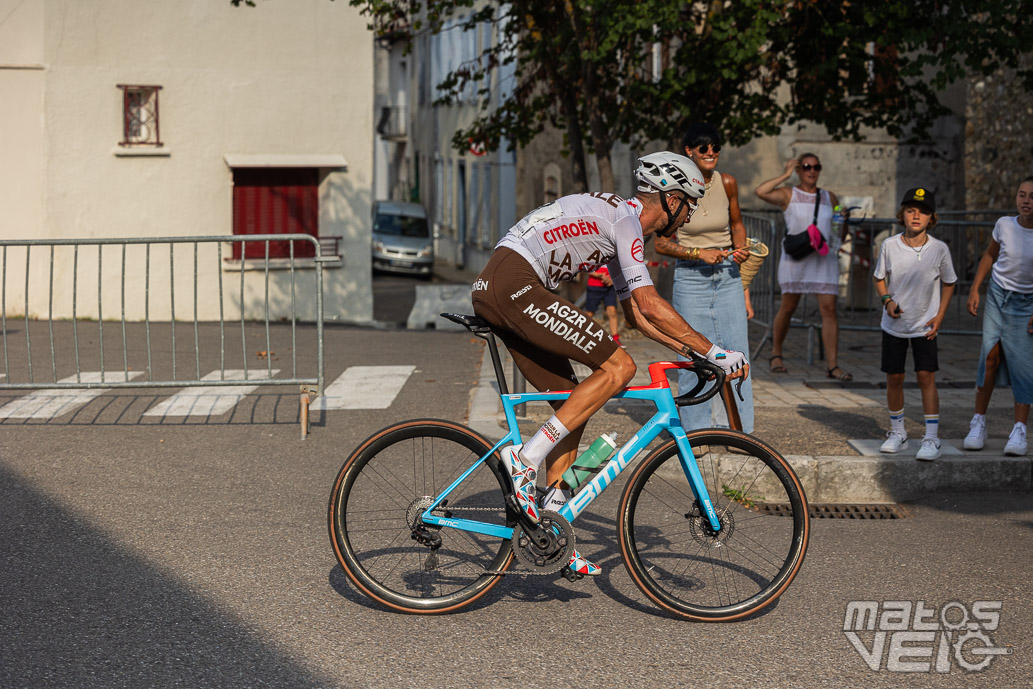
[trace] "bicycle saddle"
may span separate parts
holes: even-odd
[[[465,327],[473,333],[488,333],[492,331],[487,321],[474,315],[469,315],[450,313],[441,313],[440,316]]]

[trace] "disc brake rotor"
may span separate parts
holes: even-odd
[[[726,511],[719,515],[721,527],[720,531],[715,532],[705,514],[698,507],[698,503],[695,502],[693,512],[686,515],[689,522],[690,532],[693,538],[700,544],[706,547],[722,547],[726,541],[730,539],[735,529],[735,523],[732,514]]]
[[[568,563],[573,554],[575,543],[574,531],[566,519],[554,511],[546,510],[540,513],[541,520],[539,529],[529,534],[519,525],[515,527],[512,539],[512,547],[517,560],[539,573],[547,573],[558,572]]]

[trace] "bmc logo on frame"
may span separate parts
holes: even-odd
[[[940,607],[926,605],[925,601],[851,601],[846,605],[843,629],[845,636],[871,670],[893,672],[950,673],[954,665],[966,672],[980,672],[987,669],[997,656],[1011,654],[1013,648],[997,646],[992,634],[999,626],[1002,601],[975,601],[969,604],[953,600]]]

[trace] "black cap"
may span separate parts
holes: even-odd
[[[919,204],[926,207],[931,213],[935,213],[935,197],[933,191],[923,188],[912,188],[905,193],[900,205],[903,206],[910,203]]]

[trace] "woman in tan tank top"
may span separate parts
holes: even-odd
[[[748,257],[746,232],[741,218],[736,180],[730,175],[717,172],[717,167],[722,141],[717,129],[707,124],[691,124],[683,139],[685,152],[703,173],[705,193],[690,221],[679,228],[676,235],[670,238],[655,237],[656,253],[677,258],[671,303],[697,331],[714,335],[723,346],[749,352],[747,321],[753,315],[740,278],[739,264]],[[729,426],[721,398],[717,397],[711,403],[680,408],[682,425],[688,430],[702,427]],[[752,433],[754,420],[751,380],[747,379],[742,388],[744,402],[738,402],[742,430]],[[680,387],[694,383],[694,374],[678,380]]]

